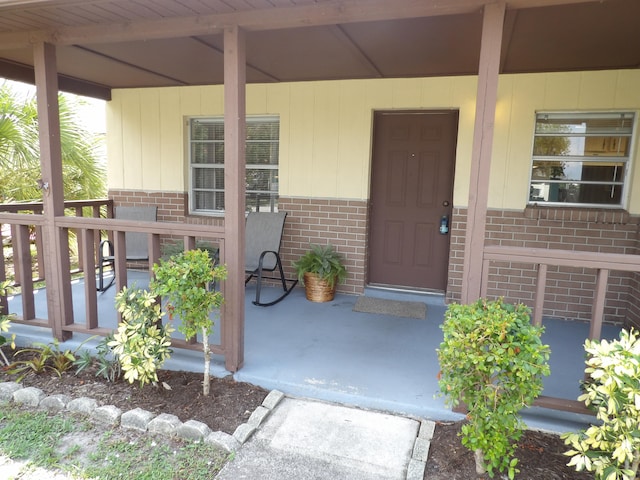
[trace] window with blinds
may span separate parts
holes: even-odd
[[[190,195],[191,194],[190,206],[192,213],[219,214],[224,212],[224,118],[194,118],[189,120]],[[277,211],[278,197],[279,129],[279,117],[247,117],[246,134],[246,211]]]
[[[607,113],[537,113],[536,118],[529,196],[529,204],[560,204],[567,206],[622,207],[624,200],[625,190],[628,174],[635,119],[635,114],[626,112],[611,112]]]

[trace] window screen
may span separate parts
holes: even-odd
[[[191,211],[199,213],[224,213],[224,125],[223,118],[195,118],[190,120],[189,147],[191,175]],[[278,195],[279,131],[279,119],[275,117],[248,117],[246,128],[246,207],[248,211],[277,211]]]

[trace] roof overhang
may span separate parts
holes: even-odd
[[[33,84],[33,45],[44,42],[56,45],[60,89],[71,92],[108,99],[112,88],[223,84],[223,29],[237,25],[247,32],[247,83],[289,82],[334,79],[421,77],[476,74],[478,70],[483,6],[490,0],[277,0],[246,2],[227,0],[0,0],[0,76]],[[499,72],[504,73],[640,68],[640,2],[636,0],[508,0]]]

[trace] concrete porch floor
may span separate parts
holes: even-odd
[[[255,286],[249,285],[246,291],[245,332],[245,365],[233,375],[236,380],[250,383],[269,389],[277,389],[291,396],[305,397],[434,420],[453,420],[462,418],[445,406],[443,397],[438,396],[437,374],[439,369],[436,351],[443,338],[440,327],[446,308],[442,296],[409,294],[383,290],[368,289],[365,294],[399,300],[421,301],[427,304],[427,319],[417,319],[353,312],[357,296],[338,294],[333,301],[319,304],[307,301],[302,288],[298,288],[279,304],[269,307],[254,306],[251,302],[255,295]],[[542,341],[551,347],[551,375],[545,379],[545,395],[575,400],[579,394],[579,381],[583,378],[584,364],[583,344],[589,329],[587,323],[548,319],[544,319],[546,330]],[[529,427],[558,432],[579,429],[591,422],[594,417],[538,408],[532,408],[522,413]],[[179,370],[201,371],[201,352],[176,349],[164,368]],[[106,292],[98,295],[100,326],[115,328],[114,286]],[[51,341],[50,330],[17,324],[12,327],[19,344]],[[73,286],[74,313],[78,324],[84,321],[83,281],[76,281]],[[37,317],[46,318],[46,300],[44,290],[35,295]],[[212,360],[211,374],[221,377],[229,375],[220,356]],[[128,284],[146,285],[146,273],[132,272]],[[608,325],[603,330],[603,338],[616,338],[620,328]],[[86,339],[86,335],[75,334],[65,345],[72,349]],[[20,314],[21,308],[19,296],[10,300],[10,311]],[[93,340],[86,342],[86,348],[93,348],[97,342]],[[219,331],[212,336],[212,341],[218,342]],[[265,288],[263,302],[271,292]]]

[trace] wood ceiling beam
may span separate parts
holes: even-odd
[[[219,34],[227,26],[238,26],[247,31],[267,30],[364,22],[471,13],[482,9],[485,4],[494,4],[494,0],[329,0],[325,2],[308,5],[247,10],[221,14],[212,14],[83,26],[54,28],[45,30],[0,33],[0,49],[14,49],[28,47],[44,41],[57,45],[122,42],[214,34]],[[510,0],[507,8],[525,8],[593,2],[600,2],[604,0]],[[12,2],[10,6],[29,5],[30,1]],[[0,2],[0,16],[3,9]]]

